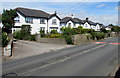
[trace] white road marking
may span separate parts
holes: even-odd
[[[98,48],[105,46],[107,44],[103,44],[103,45],[98,46],[94,48],[87,50],[84,51],[78,54],[72,55],[71,57],[67,57],[61,60],[56,61],[51,63],[46,64],[40,67],[35,68],[24,73],[19,74],[22,75],[29,76],[32,74],[27,74],[34,71],[48,66],[51,65],[65,61],[73,57],[87,53]],[[25,75],[25,74],[26,74],[27,75]]]

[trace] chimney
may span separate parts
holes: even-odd
[[[87,17],[86,20],[87,21],[90,19]]]
[[[74,18],[74,15],[72,13],[71,17]]]
[[[57,12],[56,10],[54,14],[57,14]]]

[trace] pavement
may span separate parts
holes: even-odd
[[[62,49],[55,52],[51,52],[45,53],[38,55],[33,56],[19,59],[15,60],[11,60],[9,61],[3,62],[3,75],[6,76],[11,75],[11,73],[14,73],[14,75],[21,76],[109,76],[109,75],[115,68],[117,64],[118,66],[118,52],[119,54],[118,49],[119,45],[118,41],[118,37],[114,38],[112,38],[97,42],[90,43],[76,46],[71,47]]]
[[[29,41],[19,40],[15,42],[14,43],[13,52],[13,56],[9,58],[6,58],[8,59],[3,61],[12,60],[13,60],[22,58],[31,56],[36,55],[37,55],[49,52],[54,52],[52,51],[56,52],[54,51],[65,48],[74,46],[74,45],[60,44],[45,43],[40,43],[32,41]]]

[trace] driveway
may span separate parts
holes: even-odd
[[[52,52],[56,50],[65,48],[73,46],[73,45],[59,44],[44,43],[39,43],[32,41],[26,41],[20,40],[15,42],[14,41],[13,55],[14,56],[10,59],[16,59],[30,56],[42,54],[43,53]]]

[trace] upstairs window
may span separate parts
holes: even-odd
[[[33,18],[25,18],[25,22],[28,23],[33,23]]]
[[[40,24],[45,24],[45,19],[43,18],[40,19]]]
[[[17,17],[14,19],[15,23],[19,23],[20,21],[19,15],[18,17]]]
[[[68,26],[71,26],[71,23],[68,23]]]
[[[57,20],[55,19],[53,19],[52,22],[53,25],[57,25]]]

